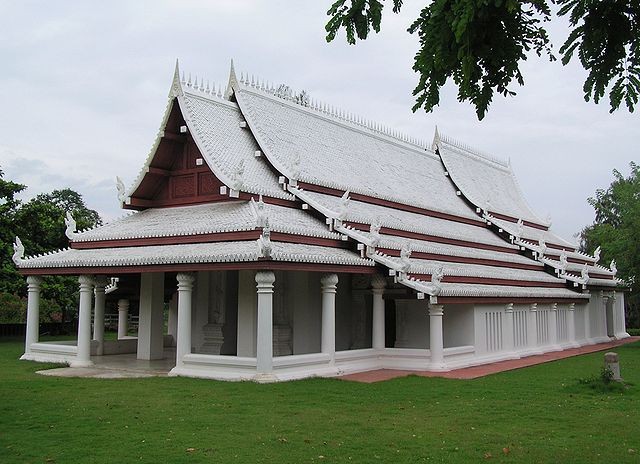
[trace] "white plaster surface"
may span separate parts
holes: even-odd
[[[74,241],[79,242],[160,237],[169,237],[179,235],[193,235],[254,230],[258,226],[249,201],[231,201],[222,203],[211,203],[199,205],[163,208],[154,208],[131,214],[99,227],[74,235]],[[329,231],[325,224],[299,209],[267,204],[266,209],[270,227],[273,232],[279,232],[334,239],[339,239],[340,235]]]
[[[287,177],[333,188],[355,192],[377,197],[466,216],[471,214],[468,207],[455,195],[455,191],[446,177],[439,159],[431,150],[421,149],[357,127],[251,88],[241,87],[235,92],[238,103],[259,143],[274,166]]]

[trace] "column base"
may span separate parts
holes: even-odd
[[[443,372],[450,371],[450,370],[445,363],[436,363],[434,364],[429,364],[428,369],[429,371],[438,372]]]
[[[257,383],[273,383],[278,381],[278,377],[272,373],[259,373],[254,376],[252,380]]]
[[[86,361],[82,360],[75,360],[70,362],[70,367],[77,368],[93,367],[94,363],[90,360]]]

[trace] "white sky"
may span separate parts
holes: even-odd
[[[309,92],[312,97],[430,141],[436,125],[445,134],[501,158],[510,158],[523,190],[534,210],[543,217],[550,213],[556,231],[568,239],[593,220],[593,211],[585,199],[610,184],[614,167],[626,174],[630,160],[638,161],[637,145],[640,140],[638,117],[623,110],[609,115],[608,104],[585,103],[581,91],[585,73],[576,63],[566,67],[533,57],[523,65],[526,87],[512,87],[519,94],[514,98],[496,97],[485,120],[478,122],[471,105],[457,103],[455,87],[446,86],[439,108],[432,113],[411,113],[416,76],[410,71],[418,40],[405,32],[423,2],[406,2],[402,15],[384,14],[382,32],[355,46],[348,46],[342,36],[327,45],[324,30],[326,11],[333,0],[97,1],[0,1],[0,98],[4,109],[0,113],[0,166],[6,178],[29,185],[27,196],[69,186],[83,194],[89,206],[109,219],[119,215],[114,179],[117,174],[128,183],[133,181],[147,156],[162,117],[176,57],[180,59],[182,69],[219,83],[226,83],[230,58],[234,58],[238,70]],[[566,34],[565,25],[555,20],[551,32],[557,50]]]

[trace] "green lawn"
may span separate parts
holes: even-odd
[[[468,381],[410,377],[369,385],[330,379],[317,379],[268,385],[175,378],[109,380],[54,378],[34,374],[46,365],[17,361],[22,349],[21,342],[0,342],[0,463],[118,463],[141,462],[165,463],[340,462],[473,462],[486,461],[523,462],[605,462],[640,462],[640,342],[619,348],[623,377],[632,384],[624,393],[598,393],[578,383],[576,379],[598,374],[601,364],[602,352]]]

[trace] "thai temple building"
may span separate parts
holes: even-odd
[[[234,380],[276,381],[315,376],[333,376],[381,368],[443,371],[628,337],[625,328],[623,282],[616,278],[615,262],[606,267],[599,263],[599,249],[590,257],[552,231],[550,221],[537,216],[523,196],[510,164],[436,133],[431,144],[424,143],[367,120],[241,74],[238,79],[232,65],[226,89],[180,75],[177,64],[161,128],[136,181],[128,188],[118,179],[118,198],[129,215],[91,230],[77,231],[72,216],[67,217],[68,249],[28,258],[18,238],[13,259],[28,283],[28,325],[23,359],[91,367],[103,357],[127,356],[137,362],[165,359],[172,375]],[[39,288],[44,275],[78,275],[80,297],[77,341],[52,343],[39,341]],[[117,305],[121,320],[118,340],[104,340],[104,313],[107,304]],[[137,307],[139,322],[137,337],[126,336],[127,311]]]

